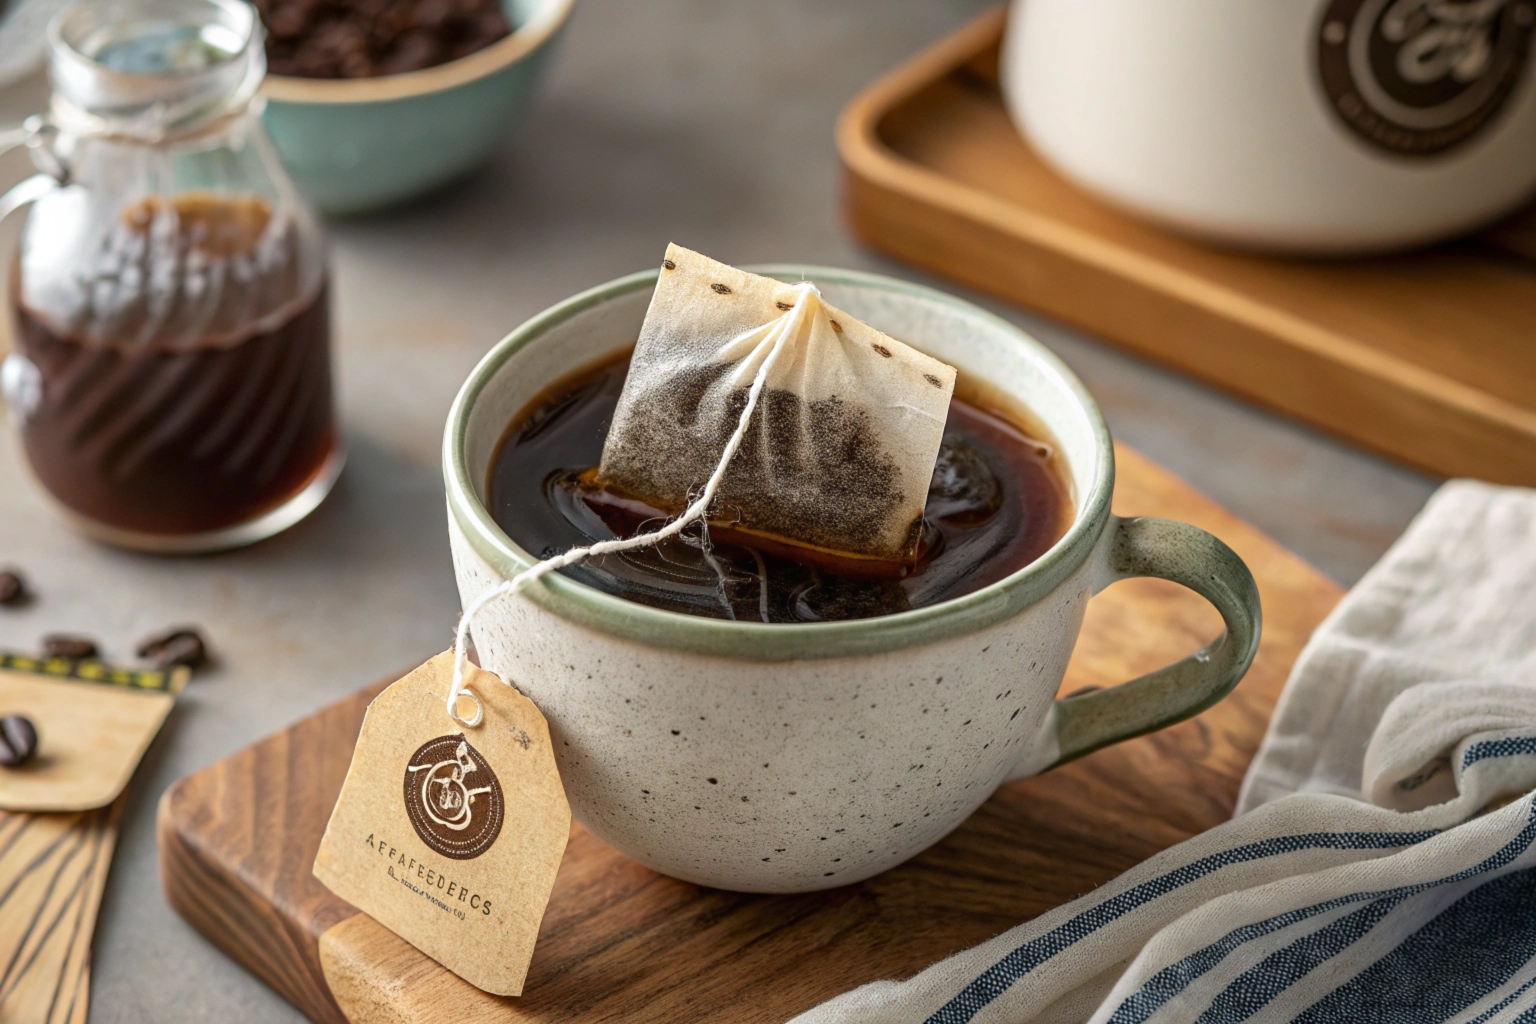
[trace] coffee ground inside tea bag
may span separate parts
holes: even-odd
[[[711,524],[856,558],[908,563],[916,556],[926,492],[940,444],[956,371],[826,303],[812,284],[791,284],[742,271],[672,244],[668,249],[603,449],[597,478],[602,488],[668,513],[679,512],[716,468],[727,439],[738,430],[748,391],[772,350],[778,353],[763,382],[760,401],[724,474],[708,516]]]

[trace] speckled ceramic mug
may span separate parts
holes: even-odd
[[[916,854],[955,828],[1002,783],[1191,716],[1223,697],[1245,672],[1257,645],[1261,609],[1251,573],[1221,541],[1186,523],[1112,516],[1113,450],[1105,422],[1081,384],[1050,352],[1006,321],[942,293],[879,276],[829,268],[776,266],[756,272],[817,283],[830,303],[1000,389],[1043,419],[1063,448],[1075,496],[1076,521],[1049,553],[997,583],[949,602],[873,619],[811,624],[760,624],[688,616],[633,603],[556,574],[486,606],[472,628],[481,663],[529,695],[547,716],[571,807],[580,823],[626,854],[669,876],[734,890],[793,893],[864,880]],[[573,297],[524,323],[494,347],[467,379],[450,412],[443,452],[453,559],[464,603],[536,561],[493,522],[483,501],[490,462],[507,422],[551,381],[634,344],[658,274],[635,274]],[[1055,700],[1091,595],[1116,580],[1143,575],[1173,580],[1201,593],[1221,611],[1227,631],[1209,647],[1167,668],[1111,689]]]

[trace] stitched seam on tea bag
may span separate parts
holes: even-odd
[[[771,368],[790,337],[804,318],[809,305],[803,301],[808,294],[821,295],[813,283],[803,282],[795,286],[800,294],[792,309],[770,323],[773,340],[771,349],[755,375],[737,426],[722,452],[721,458],[698,498],[673,521],[652,533],[575,548],[540,562],[513,577],[483,591],[465,609],[456,632],[454,670],[446,704],[448,717],[469,727],[477,727],[483,719],[483,707],[477,696],[463,682],[469,632],[475,616],[491,601],[503,595],[514,594],[542,576],[590,557],[651,546],[680,533],[690,525],[706,516],[733,458],[742,444]],[[466,719],[459,715],[457,704],[461,696],[470,698],[476,706],[472,718]],[[747,334],[762,330],[760,326],[751,329]]]

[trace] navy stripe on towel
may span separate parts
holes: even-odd
[[[1512,1024],[1536,1024],[1536,1006],[1526,1010],[1516,1017]]]
[[[1161,970],[1116,1009],[1110,1024],[1139,1024],[1200,977],[1217,966],[1230,954],[1247,943],[1295,924],[1371,897],[1360,893],[1357,898],[1346,897],[1295,910],[1236,929],[1216,942]],[[1351,945],[1402,900],[1374,899],[1366,906],[1307,936],[1304,941],[1310,944],[1327,944],[1329,935],[1344,933],[1350,936],[1343,946]],[[1255,978],[1250,988],[1254,992],[1264,989],[1264,979]],[[1270,992],[1262,1002],[1267,1002],[1277,992]],[[1328,951],[1328,958],[1339,950]],[[1212,1009],[1222,1002],[1219,997]],[[1211,1019],[1209,1009],[1204,1019]]]
[[[1469,745],[1463,755],[1462,766],[1464,770],[1479,761],[1489,758],[1536,754],[1536,737],[1511,737],[1495,740],[1482,741]]]
[[[1467,1024],[1484,1024],[1521,998],[1536,985],[1536,978],[1531,978],[1514,991],[1476,1017],[1468,1021]],[[1528,1012],[1522,1016],[1530,1016]]]
[[[1436,830],[1400,833],[1315,833],[1276,837],[1251,843],[1196,860],[1095,904],[1056,928],[1015,948],[976,978],[927,1019],[926,1024],[967,1024],[980,1010],[1039,965],[1130,912],[1221,869],[1241,863],[1308,850],[1383,850],[1410,846],[1434,837]]]
[[[1495,878],[1462,897],[1375,963],[1319,1001],[1297,1018],[1298,1024],[1329,1024],[1338,1020],[1362,1024],[1440,1024],[1509,982],[1536,954],[1536,870],[1526,869]],[[1480,1024],[1525,992],[1521,990],[1471,1024]]]
[[[1234,980],[1199,1018],[1200,1024],[1243,1021],[1314,969],[1348,948],[1405,899],[1443,885],[1457,883],[1507,867],[1528,851],[1536,837],[1536,805],[1521,832],[1482,862],[1436,880],[1379,891],[1352,893],[1245,926],[1161,971],[1117,1009],[1111,1020],[1114,1024],[1138,1024],[1250,938],[1271,933],[1307,917],[1355,903],[1368,904],[1311,935],[1304,936],[1272,954]]]

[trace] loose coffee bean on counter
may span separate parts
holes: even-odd
[[[163,671],[175,666],[197,667],[207,661],[208,653],[206,642],[195,627],[179,627],[145,638],[136,649],[139,657],[149,660],[155,669]]]
[[[75,659],[85,659],[97,657],[99,647],[93,640],[77,634],[51,633],[42,638],[43,653],[47,656]]]
[[[25,579],[16,569],[0,571],[0,606],[18,606],[29,600],[30,594]]]
[[[7,715],[0,718],[0,765],[8,768],[22,765],[34,756],[37,746],[37,733],[32,723],[28,718],[18,715]]]
[[[253,0],[267,30],[266,45],[269,71],[273,74],[312,78],[363,78],[417,71],[469,55],[509,35],[511,30],[498,0]]]

